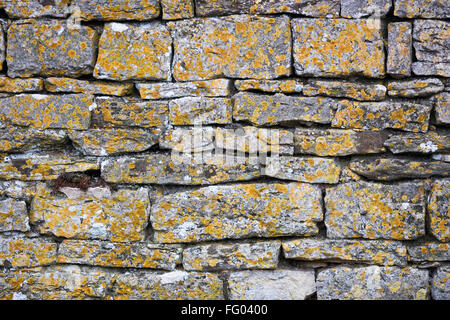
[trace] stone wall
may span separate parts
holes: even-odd
[[[450,299],[449,241],[450,237],[450,106],[450,2],[444,0],[86,0],[1,0],[0,47],[0,234],[0,299]]]

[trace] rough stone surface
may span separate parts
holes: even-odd
[[[429,278],[429,274],[427,270],[416,269],[411,267],[402,268],[393,267],[368,266],[370,267],[338,267],[326,269],[318,273],[316,282],[317,288],[317,296],[319,300],[420,300],[424,300],[428,298],[429,292],[428,284]]]
[[[207,157],[200,156],[198,161],[195,156],[190,154],[172,155],[157,153],[132,157],[126,156],[103,161],[101,166],[102,175],[105,180],[112,183],[129,183],[146,184],[150,183],[159,184],[196,185],[205,184],[214,184],[222,182],[240,181],[249,180],[260,176],[260,166],[257,164],[250,164],[245,159],[231,163],[227,163],[226,158],[217,156]]]
[[[413,56],[412,41],[412,24],[409,22],[394,22],[388,24],[388,40],[387,61],[386,65],[387,73],[395,77],[399,77],[410,76]]]
[[[133,241],[140,241],[144,239],[144,231],[148,223],[149,207],[148,189],[142,188],[137,190],[121,189],[115,192],[98,196],[87,193],[75,199],[59,195],[52,195],[48,189],[42,187],[38,191],[31,205],[30,218],[31,223],[36,224],[40,233],[49,234],[60,237],[79,239],[93,239],[108,240],[120,242]]]
[[[262,14],[287,13],[298,14],[314,17],[327,17],[329,18],[339,16],[340,2],[339,0],[319,0],[315,1],[301,0],[267,0],[263,1],[255,0],[243,0],[239,1],[231,0],[212,1],[206,0],[195,0],[196,14],[200,16],[204,16],[225,15],[241,13]]]
[[[380,153],[386,150],[383,145],[388,135],[386,132],[380,131],[367,132],[361,131],[333,129],[326,130],[316,129],[310,129],[296,128],[294,135],[294,145],[296,154],[311,154],[321,156],[345,156],[355,154],[363,154]]]
[[[11,231],[22,231],[24,232],[30,230],[29,224],[29,220],[27,210],[26,202],[17,200],[10,198],[4,200],[0,200],[0,232]]]
[[[396,154],[413,152],[416,153],[423,153],[428,154],[438,152],[450,152],[450,133],[446,131],[430,131],[426,134],[404,133],[390,136],[385,142],[384,144],[392,153]]]
[[[156,241],[165,243],[182,242],[190,242],[221,239],[233,239],[255,237],[270,237],[294,235],[311,235],[316,234],[318,230],[315,222],[322,221],[321,191],[316,187],[301,183],[279,184],[263,184],[247,184],[216,186],[211,186],[191,191],[182,191],[158,197],[152,207],[151,221],[154,229]]]
[[[201,97],[228,96],[230,92],[231,81],[227,79],[213,79],[213,80],[172,83],[165,82],[151,83],[138,83],[136,86],[140,93],[141,99],[168,99],[193,96],[191,97],[203,96]]]
[[[449,46],[450,36],[450,22],[437,20],[414,20],[413,40],[413,44],[418,62],[414,63],[413,66],[413,72],[418,75],[428,75],[433,74],[450,77],[450,50]],[[428,68],[429,64],[433,67]]]
[[[69,8],[68,6],[70,2],[69,0],[56,0],[50,1],[28,0],[6,0],[2,1],[3,7],[10,18],[27,18],[50,17],[55,17],[62,18],[67,16],[69,12]]]
[[[121,129],[100,128],[102,129],[92,129],[83,131],[77,130],[72,131],[68,134],[70,139],[85,155],[104,156],[118,154],[128,152],[137,152],[144,151],[150,148],[154,145],[158,143],[158,134],[157,130],[151,131],[137,128]]]
[[[44,130],[33,128],[27,128],[11,126],[6,126],[6,128],[0,128],[0,152],[20,152],[39,149],[44,150],[59,147],[67,141],[67,133],[63,130],[44,129]]]
[[[126,95],[132,92],[133,84],[129,83],[123,83],[103,81],[91,81],[66,78],[53,77],[45,79],[45,89],[50,92],[59,93],[85,93],[97,95],[101,95],[122,96]]]
[[[59,247],[57,261],[58,263],[91,265],[107,267],[144,268],[174,270],[176,265],[181,263],[181,247],[176,246],[160,245],[147,242],[119,242],[75,240],[64,240]]]
[[[161,127],[168,123],[169,114],[168,101],[145,101],[138,99],[126,98],[100,97],[95,99],[96,108],[92,112],[92,117],[91,121],[93,127],[101,128],[116,127],[140,127],[144,128]]]
[[[450,265],[446,265],[438,268],[432,277],[431,294],[434,300],[450,300]]]
[[[13,154],[4,157],[0,156],[0,179],[9,180],[23,180],[27,181],[44,180],[53,180],[63,173],[80,172],[90,170],[98,170],[100,166],[97,159],[84,157],[74,154],[56,152],[46,153],[38,152],[40,153],[24,154]]]
[[[333,111],[339,104],[339,102],[329,98],[317,97],[303,97],[289,96],[282,94],[266,95],[244,92],[240,92],[233,97],[234,102],[233,117],[234,121],[248,121],[256,125],[274,125],[287,123],[308,122],[326,124],[331,122],[333,115]]]
[[[57,20],[19,20],[13,22],[8,29],[7,35],[8,39],[7,44],[7,56],[8,76],[13,77],[30,77],[35,75],[48,76],[68,76],[77,77],[83,75],[92,73],[96,58],[97,50],[98,34],[93,28],[86,26],[82,26],[76,29],[70,29],[63,21]]]
[[[407,182],[389,185],[359,181],[346,183],[335,187],[328,188],[324,199],[326,211],[325,220],[328,238],[356,238],[379,239],[408,240],[417,238],[425,234],[425,190],[414,183]]]
[[[392,81],[388,82],[387,87],[389,96],[410,98],[426,96],[432,95],[440,92],[444,90],[444,85],[439,79],[435,78],[429,78],[427,79],[416,79],[410,80]]]
[[[304,85],[303,94],[307,96],[314,96],[321,95],[333,97],[349,98],[361,101],[379,101],[385,99],[387,89],[381,82],[367,83],[362,83],[354,81],[319,80],[310,80]]]
[[[145,0],[141,1],[125,0],[98,0],[94,1],[78,0],[72,0],[71,4],[73,13],[78,15],[83,20],[103,20],[107,21],[116,20],[148,20],[159,17],[160,12],[159,0]]]
[[[340,165],[334,159],[326,159],[318,157],[300,157],[283,156],[279,157],[269,158],[265,170],[265,175],[279,179],[296,181],[300,182],[333,184],[338,183],[341,171]]]
[[[122,23],[113,22],[106,24],[99,42],[99,52],[94,71],[94,77],[100,79],[123,80],[128,80],[132,79],[137,80],[169,80],[171,69],[170,64],[172,52],[172,40],[168,31],[164,25],[158,22],[142,24]]]
[[[244,242],[225,244],[211,244],[191,246],[183,250],[183,265],[185,270],[190,271],[234,270],[243,269],[275,269],[277,266],[281,243],[278,241],[258,241],[260,242],[242,243]]]
[[[343,100],[340,104],[331,123],[332,127],[349,129],[372,130],[377,130],[389,128],[415,132],[426,132],[428,129],[428,124],[430,116],[431,105],[414,103],[408,101],[388,102],[358,102]]]
[[[404,18],[450,18],[450,6],[446,0],[435,0],[431,1],[423,0],[394,0],[395,7],[394,14],[396,16]]]
[[[226,124],[231,123],[232,109],[232,101],[228,98],[214,98],[192,97],[187,97],[183,98],[175,99],[169,102],[169,116],[170,122],[175,125],[213,124]]]
[[[234,84],[238,91],[245,91],[254,90],[273,93],[301,93],[303,90],[303,82],[300,80],[259,80],[248,79],[244,80],[236,80]]]
[[[406,266],[407,262],[407,250],[405,246],[399,242],[393,241],[368,240],[364,241],[350,240],[315,239],[297,239],[295,240],[283,241],[282,245],[285,258],[308,261],[352,262],[382,265],[389,266],[395,265],[400,266]]]
[[[3,76],[0,76],[0,92],[13,93],[35,92],[42,91],[44,86],[43,85],[43,80],[38,78],[32,78],[24,79],[16,78],[16,79]]]
[[[228,281],[228,285],[230,292],[230,299],[235,300],[303,300],[316,292],[316,285],[314,279],[314,270],[286,270],[264,271],[243,271],[231,273]]]
[[[194,17],[194,0],[161,0],[162,16],[163,20],[173,20],[190,18]]]
[[[350,169],[358,174],[370,179],[386,181],[408,178],[425,178],[435,176],[450,176],[450,164],[440,161],[418,160],[407,157],[377,157],[371,156],[364,158],[354,158],[350,164]]]
[[[199,18],[168,23],[174,42],[173,76],[177,81],[200,80],[222,77],[266,79],[271,79],[290,74],[291,60],[291,36],[289,28],[289,18],[285,16],[273,17],[262,17],[242,15],[219,18]]]
[[[34,267],[52,264],[56,262],[57,246],[56,242],[39,238],[29,238],[22,236],[16,236],[8,237],[0,235],[0,265],[14,267],[14,268],[21,267]]]
[[[437,95],[436,100],[434,111],[436,122],[439,124],[450,124],[450,93],[446,92],[444,92]]]
[[[294,65],[296,74],[303,76],[323,76],[327,77],[359,75],[376,78],[380,78],[385,75],[384,60],[385,56],[380,26],[368,19],[337,19],[333,20],[315,19],[302,19],[293,19],[291,23],[293,36]],[[322,36],[327,33],[327,37]]]
[[[407,248],[409,259],[414,262],[447,261],[450,259],[450,246],[448,243],[432,242],[426,242],[422,243],[410,244]]]
[[[374,19],[386,16],[390,9],[392,5],[392,1],[390,0],[341,0],[341,16],[347,18],[360,18],[369,16]]]
[[[26,126],[43,129],[52,128],[81,129],[88,129],[90,122],[90,109],[93,104],[92,96],[81,94],[55,95],[33,94],[20,94],[10,97],[0,98],[0,107],[2,111],[0,115],[0,121],[8,122],[15,125]]]
[[[5,196],[20,200],[30,200],[34,196],[36,189],[36,182],[32,182],[16,180],[12,180],[8,181],[0,181],[0,196]]]
[[[439,241],[446,242],[450,241],[450,212],[449,208],[450,200],[450,182],[449,178],[444,180],[440,180],[435,182],[432,186],[431,194],[428,203],[428,210],[430,226],[430,231]]]

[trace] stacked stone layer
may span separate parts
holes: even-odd
[[[98,0],[9,0],[0,2],[4,15],[0,24],[0,299],[450,299],[450,104],[450,5],[448,1],[404,0]]]

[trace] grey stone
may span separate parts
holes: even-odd
[[[434,0],[430,1],[424,0],[394,0],[395,6],[394,15],[399,17],[406,18],[450,18],[450,6],[446,0]]]
[[[4,200],[0,200],[0,232],[11,231],[22,231],[24,232],[30,230],[27,208],[25,201],[21,201],[10,198]]]
[[[425,234],[425,213],[426,209],[425,192],[419,185],[408,182],[389,185],[360,181],[356,182],[350,182],[326,189],[326,194],[324,199],[326,211],[325,224],[327,228],[327,237],[332,238],[356,238],[406,240],[418,238]]]
[[[234,102],[233,117],[234,121],[247,121],[257,125],[278,125],[287,123],[306,122],[310,122],[324,124],[330,123],[333,116],[333,111],[339,104],[339,102],[330,98],[316,97],[303,97],[289,96],[282,94],[266,95],[244,92],[239,92],[233,98]]]
[[[11,78],[3,76],[0,76],[0,92],[12,93],[35,92],[42,91],[44,86],[43,85],[43,80],[38,78],[18,79]]]
[[[423,270],[410,267],[405,268],[372,266],[364,267],[348,267],[340,266],[323,270],[318,273],[316,282],[317,288],[317,296],[319,300],[420,300],[424,300],[428,299],[429,293],[429,275],[428,270]]]
[[[413,262],[445,262],[450,260],[450,247],[449,243],[431,242],[421,242],[417,243],[414,243],[407,246],[408,256],[409,254],[409,260]]]
[[[450,63],[446,62],[439,62],[435,63],[431,62],[425,62],[419,61],[417,62],[413,62],[411,67],[414,74],[420,76],[436,76],[434,75],[445,77],[450,77]]]
[[[197,245],[183,249],[183,266],[186,271],[232,270],[247,269],[275,269],[277,266],[281,243],[278,241],[259,241],[250,243],[240,242]]]
[[[448,92],[442,92],[436,96],[434,111],[436,122],[439,124],[450,124],[450,93]]]
[[[402,97],[410,98],[428,96],[438,93],[444,90],[444,85],[439,79],[435,78],[423,78],[425,79],[402,80],[389,81],[387,85],[388,93],[389,96]]]
[[[248,271],[232,272],[228,280],[228,287],[230,291],[230,299],[235,300],[303,300],[312,295],[316,292],[316,287],[314,274],[314,270],[305,270],[285,270],[263,271]]]
[[[235,239],[257,237],[273,237],[295,235],[310,235],[317,234],[318,229],[315,223],[322,220],[321,190],[317,187],[302,183],[274,184],[260,183],[258,184],[246,184],[211,186],[201,188],[197,190],[177,192],[157,197],[152,207],[151,221],[155,234],[155,240],[162,243],[191,242],[224,239]]]
[[[44,129],[44,130],[33,128],[27,128],[11,126],[6,126],[6,128],[0,129],[0,152],[20,152],[39,149],[40,150],[51,149],[59,146],[59,147],[67,141],[67,133],[63,130]]]
[[[304,95],[309,96],[326,95],[324,96],[336,97],[349,98],[361,101],[378,101],[385,100],[387,88],[380,82],[364,82],[331,80],[308,80],[303,91]]]
[[[432,277],[431,286],[431,294],[434,300],[450,300],[450,281],[449,283],[450,275],[450,265],[445,265],[438,268]]]
[[[428,205],[429,227],[432,235],[437,239],[442,242],[450,242],[450,218],[449,214],[450,192],[450,179],[441,179],[443,180],[438,180],[433,183],[431,193],[429,197]]]
[[[226,124],[231,123],[232,109],[232,103],[231,99],[225,98],[215,98],[193,97],[183,97],[185,98],[174,99],[169,102],[169,116],[170,122],[174,125],[214,124]]]
[[[34,196],[36,189],[36,182],[23,181],[17,180],[11,180],[7,181],[0,181],[0,196],[5,196],[20,200],[24,200],[29,201]]]
[[[388,24],[388,40],[387,61],[386,65],[387,73],[395,77],[401,77],[410,76],[413,56],[412,41],[412,24],[409,22],[394,22]]]
[[[69,1],[65,0],[39,1],[41,0],[2,0],[2,6],[10,18],[27,18],[50,17],[55,17],[62,18],[66,17],[69,13],[69,6],[68,8]]]
[[[301,93],[303,89],[303,82],[298,79],[274,80],[261,80],[248,79],[244,80],[236,80],[234,83],[235,87],[240,91],[256,90],[258,91],[274,93]]]
[[[416,133],[403,133],[395,135],[391,135],[385,142],[384,144],[392,153],[396,154],[413,152],[416,153],[423,153],[428,154],[438,152],[450,152],[450,133],[446,131],[430,131],[424,134]]]
[[[50,92],[60,93],[85,93],[97,95],[123,96],[131,93],[134,87],[132,83],[125,83],[105,81],[91,81],[68,78],[53,77],[45,79],[45,89]]]
[[[341,0],[341,16],[347,18],[359,18],[371,16],[374,20],[375,19],[386,16],[390,10],[392,5],[392,0]]]
[[[13,77],[30,77],[35,75],[50,76],[61,76],[78,77],[84,75],[91,74],[97,57],[97,50],[98,34],[93,28],[84,26],[74,29],[69,28],[62,20],[47,20],[22,20],[14,21],[8,29],[7,56],[8,76]]]

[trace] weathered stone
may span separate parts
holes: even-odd
[[[317,157],[301,157],[282,156],[278,157],[271,157],[267,159],[267,164],[263,173],[267,176],[287,180],[312,183],[324,183],[331,184],[338,183],[341,171],[340,165],[333,159],[329,159]]]
[[[110,272],[94,268],[90,268],[75,266],[51,266],[49,267],[40,267],[29,269],[7,270],[0,270],[0,299],[13,300],[70,300],[93,299],[100,299],[105,297],[108,290],[110,289],[111,279],[114,275]]]
[[[438,94],[436,97],[434,109],[435,118],[437,123],[440,124],[450,124],[450,93],[446,92],[445,92]]]
[[[450,212],[449,208],[450,198],[450,180],[438,180],[432,185],[432,189],[430,197],[428,203],[428,210],[430,225],[430,230],[434,237],[438,239],[439,241],[446,242],[450,241]],[[447,173],[448,175],[448,168]]]
[[[321,194],[320,188],[301,183],[279,184],[261,184],[245,184],[214,186],[204,187],[197,190],[177,192],[157,197],[152,207],[151,219],[156,241],[164,243],[191,242],[221,239],[234,239],[256,237],[271,237],[295,235],[310,235],[317,234],[318,229],[315,223],[322,220]]]
[[[48,16],[61,18],[65,17],[69,14],[69,10],[68,6],[71,0],[54,0],[50,1],[28,0],[4,0],[2,6],[10,18],[27,18],[48,17]]]
[[[372,266],[364,267],[340,267],[342,266],[319,271],[316,281],[317,289],[317,298],[320,300],[418,300],[424,300],[428,298],[429,294],[429,271],[410,267],[405,268]]]
[[[248,243],[241,242],[237,243],[225,243],[198,245],[190,247],[184,249],[183,254],[183,266],[186,271],[194,270],[198,271],[219,270],[257,269],[274,269],[277,267],[280,250],[280,241],[259,241]]]
[[[384,100],[387,91],[385,86],[381,82],[371,83],[364,83],[353,81],[320,80],[310,80],[304,85],[303,94],[307,96],[312,96],[323,95],[333,97],[339,97],[350,98],[361,101],[375,101]]]
[[[140,127],[144,128],[159,127],[165,126],[168,122],[169,115],[168,102],[166,101],[146,101],[130,98],[99,97],[95,99],[96,108],[92,112],[92,126],[95,128],[122,127]]]
[[[417,238],[425,234],[425,193],[424,188],[409,182],[388,185],[359,181],[342,184],[335,187],[331,187],[326,190],[325,201],[326,212],[325,223],[327,227],[327,237],[332,238],[355,238],[409,240]]]
[[[340,4],[340,0],[317,0],[313,1],[303,0],[266,0],[262,1],[258,0],[245,0],[241,1],[229,0],[212,1],[208,0],[195,0],[196,14],[200,16],[211,16],[235,14],[241,13],[258,14],[291,13],[314,17],[334,17],[339,16]]]
[[[176,265],[181,263],[181,255],[182,251],[181,247],[155,244],[147,242],[126,242],[124,243],[93,240],[88,241],[84,240],[64,240],[59,247],[57,261],[58,263],[91,265],[109,267],[144,268],[174,270]]]
[[[185,82],[177,82],[173,83],[167,82],[137,83],[136,86],[140,93],[141,99],[167,99],[185,97],[191,96],[192,97],[204,96],[208,97],[219,96],[228,96],[230,93],[231,80],[227,79],[213,79],[213,80]]]
[[[410,261],[415,262],[438,261],[446,262],[450,260],[450,246],[448,243],[430,242],[426,242],[422,243],[416,243],[408,246],[407,249]]]
[[[228,280],[228,286],[230,291],[229,295],[231,300],[303,300],[312,295],[316,292],[316,288],[314,270],[308,270],[285,270],[263,271],[248,271],[232,272]]]
[[[300,19],[293,19],[291,24],[293,36],[294,64],[296,74],[304,76],[324,76],[328,77],[358,75],[377,78],[384,76],[384,55],[383,38],[381,32],[381,26],[368,19],[354,20],[340,19]]]
[[[365,131],[360,132],[351,130],[329,129],[330,130],[296,128],[294,135],[294,150],[296,154],[311,154],[321,156],[345,156],[355,154],[359,154],[380,153],[385,151],[383,144],[388,136],[388,133],[381,131]]]
[[[178,270],[167,273],[131,272],[118,275],[114,283],[114,288],[112,294],[113,298],[119,300],[210,300],[219,300],[224,298],[223,293],[223,284],[217,275],[210,273],[187,272]]]
[[[281,129],[260,128],[249,126],[243,126],[245,127],[235,129],[217,128],[215,134],[215,145],[217,149],[231,150],[235,150],[240,153],[247,153],[254,155],[258,152],[259,155],[270,153],[289,155],[293,155],[293,134],[291,130]]]
[[[132,92],[133,88],[133,83],[106,82],[108,81],[92,81],[82,80],[67,78],[53,78],[55,77],[45,79],[45,89],[50,92],[59,93],[63,92],[64,93],[86,93],[99,95],[123,96]]]
[[[122,129],[100,128],[102,129],[79,130],[69,131],[69,139],[74,143],[77,148],[81,149],[84,154],[96,156],[103,156],[123,153],[126,152],[139,152],[144,151],[150,148],[154,145],[158,143],[158,130],[150,131],[144,129],[134,128]]]
[[[65,131],[61,130],[44,129],[46,130],[31,128],[26,128],[10,126],[6,126],[6,128],[0,129],[0,152],[21,152],[36,149],[50,149],[56,146],[60,146],[67,141],[67,135]]]
[[[433,160],[437,160],[445,162],[450,162],[450,153],[446,154],[432,154],[432,158]]]
[[[4,69],[3,68],[3,64],[5,60],[6,50],[6,41],[4,33],[4,27],[0,25],[0,70]]]
[[[169,116],[170,120],[173,125],[183,125],[206,124],[226,124],[231,123],[232,111],[232,103],[231,99],[225,98],[215,98],[193,97],[187,97],[183,98],[175,99],[169,102]]]
[[[102,177],[107,181],[112,183],[163,184],[195,185],[204,184],[214,184],[222,182],[241,181],[254,179],[261,176],[260,171],[260,166],[257,164],[250,164],[244,159],[230,163],[223,157],[218,156],[206,157],[201,155],[197,161],[196,155],[185,154],[177,155],[176,153],[171,155],[156,153],[132,157],[126,156],[113,159],[108,159],[102,162]]]
[[[20,201],[9,198],[4,200],[0,200],[0,232],[13,231],[22,231],[24,232],[30,230],[26,203],[24,201]]]
[[[388,24],[388,38],[387,61],[386,65],[387,73],[393,76],[399,77],[410,76],[411,74],[411,69],[413,52],[412,47],[412,24],[409,22],[396,22]]]
[[[297,239],[295,240],[283,241],[282,245],[285,258],[307,261],[353,262],[391,266],[393,265],[402,266],[406,266],[407,262],[407,249],[402,243],[393,241],[365,240],[367,241],[347,240],[317,239]]]
[[[90,170],[98,170],[100,166],[97,159],[85,157],[75,154],[69,154],[65,152],[50,152],[41,153],[23,154],[13,154],[2,157],[0,155],[0,179],[9,180],[23,180],[27,181],[44,180],[53,180],[63,173],[74,172],[80,172]]]
[[[159,147],[163,149],[168,149],[173,150],[179,153],[195,153],[207,151],[211,151],[215,149],[214,139],[216,135],[216,131],[221,128],[203,127],[199,128],[181,127],[176,127],[178,128],[169,129],[162,133],[159,140]]]
[[[0,236],[0,265],[14,267],[32,267],[48,265],[56,262],[57,243],[52,241],[40,238],[29,238],[22,236],[10,236],[6,237]]]
[[[425,0],[395,0],[395,6],[394,15],[399,17],[406,18],[450,18],[450,6],[446,0],[435,0],[431,1]]]
[[[426,178],[434,176],[449,176],[450,172],[450,164],[445,162],[414,159],[406,157],[385,157],[379,158],[372,156],[364,158],[353,158],[350,164],[350,169],[360,175],[370,179],[386,181],[395,180],[405,178]]]
[[[435,78],[430,78],[426,79],[400,80],[389,81],[387,85],[388,93],[389,96],[394,96],[410,98],[416,97],[420,97],[432,95],[440,92],[444,90],[444,85],[439,79]]]
[[[148,189],[142,188],[134,190],[121,189],[109,195],[96,196],[91,194],[86,194],[74,200],[61,195],[52,195],[49,189],[42,186],[38,189],[31,205],[30,218],[31,223],[35,224],[40,233],[49,234],[60,237],[85,240],[90,239],[110,240],[119,242],[134,241],[140,241],[144,239],[144,232],[148,222],[149,206]]]
[[[50,76],[65,76],[76,77],[87,74],[91,74],[95,63],[96,58],[98,35],[93,28],[85,26],[81,26],[75,29],[69,28],[65,22],[61,20],[20,20],[12,23],[8,29],[7,56],[8,76],[13,77],[30,77],[35,75]]]
[[[333,110],[338,106],[339,102],[329,98],[317,97],[303,97],[287,96],[282,94],[268,95],[264,95],[255,93],[239,92],[234,97],[233,119],[237,121],[248,121],[256,125],[276,125],[294,122],[310,122],[324,124],[330,123],[333,116]]]
[[[162,18],[165,20],[172,20],[192,18],[194,17],[194,5],[193,0],[161,0],[162,14]]]
[[[450,152],[450,132],[446,131],[430,131],[425,134],[405,133],[390,136],[385,142],[384,145],[389,148],[390,151],[395,154],[412,152],[417,153],[423,153],[427,154],[437,152]]]
[[[99,42],[99,52],[97,62],[94,69],[94,77],[99,79],[126,80],[134,79],[139,80],[166,80],[170,79],[171,69],[170,64],[172,52],[172,40],[168,31],[164,25],[159,22],[155,22],[143,24],[121,23],[112,22],[106,24]]]
[[[413,72],[418,75],[429,74],[433,74],[450,77],[450,50],[449,46],[450,36],[450,22],[446,21],[432,20],[414,20],[414,26],[413,35],[415,54],[418,61],[413,64]]]
[[[1,75],[0,80],[0,92],[14,93],[33,92],[42,91],[44,86],[43,85],[43,80],[38,78],[20,79],[9,78]]]
[[[431,294],[434,300],[450,300],[450,265],[445,265],[438,268],[432,277],[431,286]]]
[[[0,181],[0,196],[5,196],[10,197],[15,199],[26,200],[30,200],[34,195],[36,191],[36,182],[32,182],[15,180],[11,180],[9,181]]]
[[[160,15],[160,8],[158,0],[145,0],[141,1],[127,0],[98,0],[94,1],[78,0],[72,0],[71,7],[72,14],[79,16],[83,20],[103,20],[107,21],[116,20],[148,20],[156,18]]]
[[[21,126],[28,126],[42,129],[53,128],[84,129],[88,129],[90,122],[90,109],[93,104],[92,96],[80,94],[56,95],[26,94],[20,94],[10,97],[0,98],[0,107],[2,111],[0,115],[0,120]]]
[[[392,102],[388,101],[384,102],[359,102],[343,100],[340,104],[331,123],[332,127],[351,129],[376,130],[389,128],[398,129],[406,131],[419,132],[426,132],[428,129],[428,123],[432,106],[427,104],[419,104],[406,101]]]
[[[242,15],[219,18],[199,18],[167,23],[174,41],[174,48],[173,75],[176,80],[181,81],[210,79],[220,77],[266,79],[271,79],[290,74],[291,62],[291,35],[289,27],[289,20],[288,16],[270,17],[264,17]]]
[[[392,5],[392,1],[390,0],[341,0],[341,16],[347,18],[359,18],[371,16],[374,20],[375,19],[386,16],[390,10]]]
[[[301,93],[303,89],[303,82],[299,80],[295,79],[281,80],[258,80],[249,79],[245,80],[236,80],[234,84],[239,91],[243,91],[254,90],[273,93]]]

